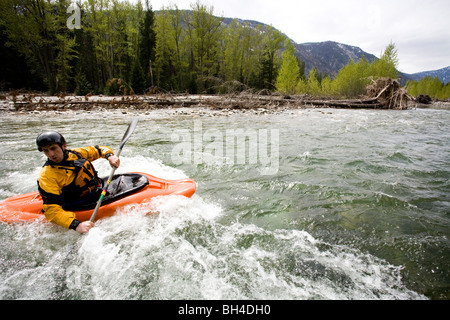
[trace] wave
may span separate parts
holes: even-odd
[[[384,261],[346,246],[331,245],[315,239],[306,231],[278,229],[270,231],[255,225],[228,220],[220,206],[206,202],[198,194],[192,198],[176,197],[157,198],[145,204],[126,207],[114,217],[99,221],[87,236],[80,237],[47,224],[24,225],[18,228],[2,227],[0,233],[8,233],[15,242],[13,253],[6,243],[2,244],[2,255],[10,255],[0,283],[0,298],[5,299],[233,299],[420,299],[424,298],[402,286],[400,272],[402,268],[393,266]],[[16,242],[19,238],[23,244],[19,247]]]

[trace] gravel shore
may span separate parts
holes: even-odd
[[[262,95],[172,95],[130,96],[113,96],[93,95],[83,96],[65,95],[51,96],[36,94],[0,94],[0,112],[38,113],[52,111],[56,112],[75,111],[98,111],[115,110],[124,113],[134,111],[147,112],[160,109],[173,109],[174,115],[186,115],[193,114],[205,116],[229,115],[234,113],[269,114],[277,113],[292,109],[323,108],[327,106],[314,104],[315,100],[308,96]],[[407,104],[409,109],[422,108],[443,109],[450,110],[450,102],[437,101],[430,104],[423,104],[411,101]]]

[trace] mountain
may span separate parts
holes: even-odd
[[[293,42],[296,49],[296,54],[301,60],[305,62],[305,74],[307,75],[314,66],[319,72],[326,72],[327,75],[333,76],[337,74],[341,68],[345,66],[352,59],[357,62],[364,56],[370,63],[379,58],[364,51],[358,47],[352,46],[331,41],[325,41],[327,42],[309,43],[297,44]]]
[[[427,71],[411,74],[404,74],[407,78],[415,81],[419,81],[419,80],[428,76],[430,76],[433,78],[437,77],[445,84],[449,83],[450,81],[450,66],[437,70],[429,71]]]
[[[301,60],[305,62],[305,74],[307,75],[314,66],[318,72],[325,73],[332,77],[336,75],[342,67],[343,67],[352,59],[357,63],[363,55],[370,63],[379,58],[372,54],[366,52],[358,47],[331,41],[307,43],[298,44],[290,38],[296,49],[296,54]],[[445,84],[450,82],[450,66],[442,69],[431,71],[426,71],[412,74],[400,73],[402,86],[409,80],[417,81],[427,76],[438,77]],[[255,28],[259,25],[265,27],[267,24],[252,20],[248,20],[236,19],[240,24],[248,23],[251,27]],[[223,18],[223,23],[228,26],[235,18]]]
[[[318,70],[316,71],[332,76],[336,75],[342,67],[343,67],[352,59],[357,63],[363,55],[368,59],[369,63],[373,62],[377,57],[371,54],[365,52],[361,49],[357,47],[330,41],[314,43],[307,43],[299,44],[290,39],[296,50],[296,54],[301,60],[305,62],[305,74],[307,75],[314,66]],[[237,18],[223,18],[223,23],[226,27],[233,21],[235,20],[242,25],[246,23],[252,28],[256,28],[259,26],[266,27],[266,24],[252,20],[244,20]],[[288,36],[280,31],[286,38]]]
[[[308,74],[310,70],[314,67],[320,72],[326,72],[328,75],[333,76],[352,59],[357,63],[363,55],[370,63],[380,58],[364,51],[358,47],[330,41],[323,42],[298,44],[291,40],[296,48],[296,55],[299,56],[302,61],[305,61],[305,74]],[[434,78],[437,77],[445,84],[450,83],[450,66],[438,70],[426,71],[412,74],[402,73],[400,71],[400,76],[402,85],[405,85],[408,80],[418,81],[423,78],[430,76]]]

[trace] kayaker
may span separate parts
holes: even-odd
[[[101,189],[101,184],[93,165],[92,162],[98,159],[103,158],[108,160],[111,166],[118,168],[120,165],[120,159],[115,156],[111,148],[104,146],[92,146],[68,150],[65,138],[59,133],[55,131],[49,131],[41,134],[37,137],[36,142],[39,151],[44,153],[48,158],[40,172],[38,180],[38,190],[43,199],[43,213],[48,221],[83,234],[88,232],[94,225],[91,221],[82,222],[78,221],[74,212],[70,211],[71,206],[73,208],[78,204],[89,201],[96,201],[100,195]]]

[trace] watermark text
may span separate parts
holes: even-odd
[[[80,7],[76,4],[72,3],[67,9],[67,14],[71,14],[68,18],[66,22],[67,27],[71,30],[76,29],[81,29],[81,11]]]
[[[171,136],[171,141],[177,143],[172,150],[171,156],[173,163],[177,165],[184,164],[192,164],[196,165],[205,164],[230,165],[253,165],[257,168],[261,175],[275,175],[279,169],[279,129],[241,129],[243,128],[221,130],[217,129],[210,129],[204,130],[203,125],[201,120],[194,121],[193,130],[187,129],[178,129],[173,132]]]

